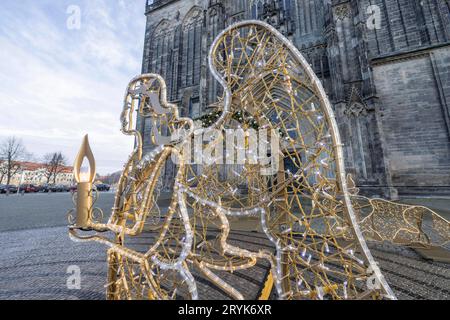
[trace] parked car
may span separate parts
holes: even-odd
[[[39,188],[39,192],[44,193],[48,193],[50,190],[50,185],[46,184],[42,185]]]
[[[69,186],[65,185],[60,185],[59,187],[62,193],[63,192],[69,192],[70,190]]]
[[[111,189],[110,185],[104,184],[97,184],[96,187],[97,191],[101,192],[110,191],[110,187]]]
[[[0,184],[0,194],[6,193],[6,185]]]
[[[50,192],[59,192],[57,193],[63,192],[65,191],[65,187],[61,185],[51,185],[49,188]]]
[[[17,193],[18,189],[16,186],[10,185],[3,185],[3,186],[0,191],[0,193],[7,193],[11,194],[13,193]]]
[[[39,188],[37,186],[30,184],[23,184],[25,185],[20,185],[19,190],[21,192],[30,193],[34,193],[39,191]]]

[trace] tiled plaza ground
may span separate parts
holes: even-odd
[[[104,247],[93,243],[85,244],[74,243],[68,238],[65,219],[65,209],[71,207],[70,195],[28,195],[23,198],[10,199],[0,198],[0,252],[0,299],[105,299],[106,265],[106,251]],[[450,265],[442,264],[425,261],[412,250],[386,244],[371,244],[372,252],[393,289],[400,299],[450,299]],[[227,276],[236,288],[250,293],[247,298],[255,298],[268,267],[262,263],[251,270]],[[232,243],[246,242],[248,246],[256,247],[267,246],[267,241],[256,234],[237,232],[229,236]],[[68,290],[66,284],[68,277],[67,268],[75,264],[81,268],[81,290]],[[203,280],[199,285],[200,298],[223,299],[227,298],[223,293],[213,288],[208,282]],[[104,194],[98,204],[107,211],[111,205],[113,194]],[[15,202],[16,212],[8,207]]]

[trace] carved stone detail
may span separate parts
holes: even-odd
[[[350,6],[347,3],[336,6],[334,9],[334,14],[336,18],[336,20],[343,20],[351,17],[351,10]]]
[[[192,27],[201,23],[203,19],[203,12],[199,8],[195,8],[197,9],[192,10],[183,22],[183,30],[185,31],[191,29]]]
[[[355,86],[353,86],[351,90],[351,93],[348,102],[346,106],[346,109],[343,113],[350,117],[352,116],[355,117],[363,116],[367,115],[368,111],[368,108]]]

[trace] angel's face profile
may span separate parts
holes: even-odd
[[[194,127],[192,120],[188,118],[180,118],[177,106],[167,102],[167,88],[164,80],[161,76],[154,74],[147,74],[135,78],[130,84],[128,88],[125,104],[125,108],[122,117],[122,125],[124,133],[131,133],[134,129],[130,126],[132,123],[131,118],[135,108],[141,121],[150,121],[150,144],[156,146],[163,146],[174,145],[185,139]]]

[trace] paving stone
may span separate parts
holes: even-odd
[[[95,243],[75,243],[70,240],[66,225],[34,229],[0,232],[0,299],[83,299],[101,300],[105,299],[105,287],[107,270],[106,259],[106,247]],[[450,265],[426,261],[411,249],[384,243],[369,242],[369,247],[393,289],[400,299],[450,299]],[[255,299],[264,282],[269,267],[266,262],[260,261],[256,266],[248,270],[231,273],[215,272],[237,289],[245,293],[246,298]],[[250,250],[273,249],[271,243],[260,234],[237,231],[231,233],[229,239],[230,244],[244,243]],[[198,281],[199,296],[204,299],[229,299],[226,294],[214,287],[201,275],[194,273]],[[78,265],[81,270],[81,290],[68,290],[66,283],[69,276],[67,272],[68,266]],[[53,200],[54,212],[64,212],[66,203],[56,196]],[[36,209],[30,197],[30,203],[21,205]],[[26,221],[19,214],[18,221]],[[151,241],[152,237],[148,237],[144,242]],[[10,222],[10,227],[14,227],[14,222]],[[50,213],[37,213],[41,215]]]

